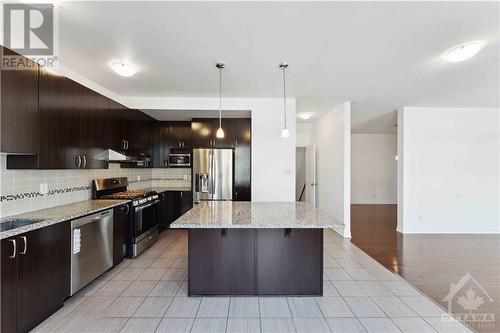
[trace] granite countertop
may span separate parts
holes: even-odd
[[[169,191],[191,191],[191,187],[148,187],[150,188],[146,188],[143,190],[154,191],[158,193],[161,193]]]
[[[120,205],[129,202],[129,200],[88,200],[49,208],[12,216],[4,217],[0,219],[0,223],[6,223],[11,220],[31,219],[36,220],[40,219],[42,221],[12,229],[0,232],[0,240],[30,231],[38,229],[69,220],[88,215]]]
[[[332,217],[308,203],[302,202],[244,202],[222,201],[214,201],[212,202],[202,202],[194,205],[194,207],[170,225],[171,228],[286,228],[329,228],[342,230],[344,226]]]

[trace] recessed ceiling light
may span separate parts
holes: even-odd
[[[138,71],[136,66],[132,65],[132,64],[119,61],[113,61],[109,63],[109,65],[113,70],[115,73],[121,76],[128,77],[135,75]]]
[[[443,59],[450,62],[459,62],[467,60],[475,55],[487,44],[483,41],[471,41],[454,47],[445,52],[441,57]]]
[[[314,114],[315,113],[309,112],[302,112],[297,114],[298,117],[304,120],[307,120],[311,118]]]

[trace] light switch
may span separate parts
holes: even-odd
[[[48,192],[48,184],[46,183],[40,183],[40,193],[43,194],[47,194]]]

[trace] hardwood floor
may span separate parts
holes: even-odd
[[[494,314],[494,325],[477,323],[469,325],[474,329],[480,332],[500,332],[500,235],[404,235],[396,231],[396,205],[351,205],[351,226],[352,238],[351,242],[360,248],[387,268],[399,274],[412,284],[447,309],[448,303],[443,300],[450,290],[450,283],[458,283],[465,274],[470,273],[473,278],[481,286],[469,285],[475,281],[469,280],[462,292],[456,295],[461,295],[470,288],[478,292],[478,297],[482,297],[483,302],[476,311],[472,310],[471,313]],[[461,305],[453,304],[452,313],[468,313]],[[480,294],[480,286],[488,295]]]

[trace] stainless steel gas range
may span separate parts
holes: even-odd
[[[128,181],[127,177],[119,177],[117,178],[109,178],[97,179],[93,181],[93,199],[128,199],[132,201],[129,204],[129,213],[126,240],[126,251],[127,257],[135,257],[141,253],[150,246],[157,241],[159,230],[159,197],[157,193],[153,191],[127,191]]]

